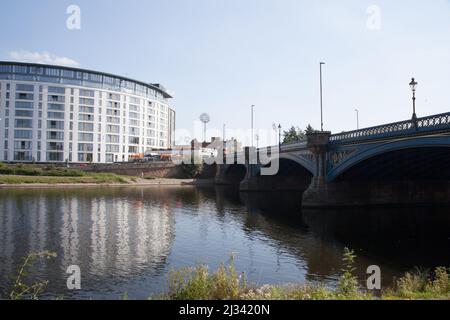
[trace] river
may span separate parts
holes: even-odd
[[[115,188],[99,187],[95,188],[38,189],[0,189],[0,291],[5,297],[13,276],[26,253],[47,250],[57,253],[57,258],[37,260],[30,270],[29,277],[33,280],[49,280],[43,298],[86,299],[119,299],[126,294],[130,299],[142,299],[167,291],[167,275],[171,269],[206,264],[213,270],[233,256],[237,271],[246,273],[247,281],[258,285],[315,282],[334,287],[339,279],[343,249],[347,246],[357,253],[356,267],[358,276],[363,284],[368,266],[377,264],[382,269],[382,286],[388,286],[404,272],[415,267],[450,266],[450,208],[432,206],[409,208],[357,208],[316,210],[300,208],[300,193],[240,193],[231,188],[159,187],[125,187]],[[67,267],[71,265],[79,265],[81,272],[81,290],[67,290]]]

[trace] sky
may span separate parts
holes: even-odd
[[[323,61],[323,91],[324,129],[334,132],[355,130],[357,125],[355,108],[359,110],[360,128],[409,119],[412,114],[411,91],[408,84],[413,76],[419,84],[417,91],[417,115],[423,116],[450,111],[450,0],[419,1],[311,0],[124,0],[67,1],[37,0],[2,1],[0,13],[0,60],[41,62],[68,65],[121,75],[151,83],[162,83],[174,96],[171,105],[177,113],[177,142],[182,143],[190,137],[201,137],[198,120],[201,113],[206,112],[212,117],[208,127],[208,136],[221,136],[224,123],[227,129],[227,137],[234,136],[250,145],[251,105],[255,105],[255,130],[260,136],[259,145],[275,144],[277,135],[272,128],[273,123],[280,124],[284,130],[293,125],[303,128],[309,124],[320,130],[320,99],[319,62]],[[66,11],[71,4],[80,8],[80,28],[67,28],[67,20],[74,16]]]

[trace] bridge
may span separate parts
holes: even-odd
[[[450,112],[398,122],[336,134],[324,131],[319,131],[308,134],[306,140],[274,147],[279,149],[279,169],[276,175],[262,175],[261,170],[270,165],[251,160],[251,148],[246,148],[245,154],[236,154],[235,158],[242,157],[246,161],[242,163],[227,163],[218,165],[215,180],[217,184],[238,185],[241,191],[247,192],[258,191],[301,191],[302,204],[307,207],[398,204],[437,203],[450,202]],[[257,152],[266,152],[263,147]]]

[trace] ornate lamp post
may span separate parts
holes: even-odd
[[[417,120],[416,109],[416,104],[415,106],[416,99],[415,92],[416,94],[416,89],[418,84],[415,80],[415,78],[412,78],[411,82],[409,84],[413,94],[412,98],[413,102],[413,113],[412,117],[413,121],[415,121]]]

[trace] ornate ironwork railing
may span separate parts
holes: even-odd
[[[412,133],[419,131],[419,132],[436,130],[440,130],[446,128],[450,129],[450,113],[442,113],[444,114],[439,114],[416,119],[417,120],[409,120],[387,124],[353,131],[336,134],[330,136],[330,142],[341,142],[361,140],[372,139]]]

